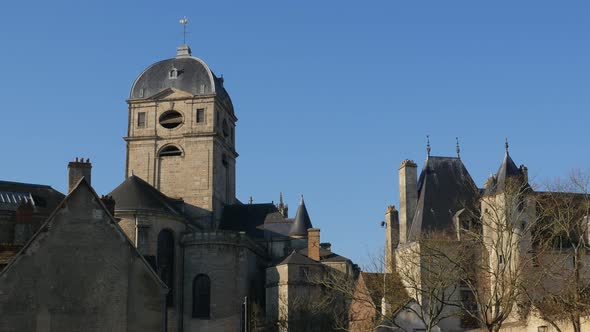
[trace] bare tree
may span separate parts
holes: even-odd
[[[555,180],[547,184],[547,191],[538,194],[538,208],[543,224],[541,237],[536,244],[538,248],[542,248],[544,254],[539,256],[537,264],[544,275],[544,282],[529,291],[531,300],[537,309],[541,317],[561,332],[558,322],[569,321],[574,331],[581,332],[581,318],[590,314],[590,271],[584,262],[587,257],[586,252],[589,248],[589,241],[590,191],[590,176],[579,171],[572,171],[568,178]]]
[[[465,235],[462,241],[462,253],[469,253],[468,259],[456,260],[450,259],[450,263],[461,270],[461,285],[470,292],[470,299],[457,302],[470,317],[489,331],[499,331],[506,320],[512,316],[517,320],[519,304],[524,300],[523,287],[525,283],[538,282],[525,277],[535,258],[531,253],[531,246],[538,223],[538,218],[535,212],[535,200],[528,183],[519,178],[507,178],[501,191],[488,192],[480,198],[480,211],[473,211],[472,216],[477,219],[477,227],[461,230]]]

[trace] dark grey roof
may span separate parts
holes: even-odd
[[[246,232],[248,235],[259,238],[279,235],[283,236],[287,236],[292,224],[291,219],[285,219],[279,211],[276,206],[271,203],[264,203],[260,204],[240,204],[228,205],[224,207],[222,218],[219,228],[223,230],[242,231]]]
[[[276,265],[292,264],[301,265],[314,265],[321,264],[317,262],[306,256],[295,251],[294,251],[284,259],[277,264]]]
[[[306,236],[308,229],[313,227],[302,196],[292,227],[288,235],[295,236]]]
[[[449,231],[453,229],[453,217],[457,211],[466,208],[474,212],[476,208],[476,200],[478,196],[479,190],[459,157],[428,157],[420,175],[418,183],[418,200],[416,210],[410,227],[410,240],[417,240],[423,232]]]
[[[181,209],[182,201],[172,199],[163,194],[144,180],[134,175],[132,175],[125,180],[109,194],[115,201],[115,211],[130,210],[147,211],[165,213],[169,213],[175,215],[181,215]]]
[[[22,202],[31,202],[36,210],[43,209],[53,210],[66,196],[51,187],[47,185],[34,184],[14,182],[4,181],[0,181],[0,209],[7,210],[15,210]]]
[[[506,150],[504,158],[496,174],[489,179],[488,179],[485,190],[485,194],[492,194],[502,192],[505,188],[506,183],[507,179],[524,179],[524,175],[521,169],[518,167],[516,165],[510,156],[508,151]]]
[[[138,76],[133,85],[130,94],[130,99],[147,99],[169,88],[173,88],[187,92],[193,95],[216,95],[222,99],[233,110],[229,95],[223,86],[223,79],[216,77],[214,73],[210,70],[206,63],[200,59],[191,56],[190,52],[185,55],[177,55],[177,57],[164,60],[153,64]],[[169,74],[174,68],[177,72],[177,78],[170,78]]]
[[[329,250],[324,249],[320,247],[320,261],[323,262],[346,262],[351,260],[347,258],[337,254]],[[303,255],[308,256],[308,249],[307,247],[296,251],[299,253]]]

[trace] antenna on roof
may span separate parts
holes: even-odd
[[[426,149],[427,153],[427,157],[430,157],[431,148],[430,143],[429,135],[426,135],[427,139],[427,145]]]
[[[183,25],[183,44],[186,44],[186,33],[187,35],[186,27],[189,22],[185,15],[184,17],[179,20],[179,23]]]
[[[456,150],[457,156],[460,160],[460,146],[458,137],[456,137]]]

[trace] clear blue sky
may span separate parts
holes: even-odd
[[[501,164],[505,136],[509,138],[514,162],[527,164],[530,174],[539,181],[563,175],[573,168],[587,169],[590,165],[589,143],[590,5],[587,1],[239,1],[39,1],[6,2],[0,12],[0,93],[2,157],[0,164],[0,179],[45,184],[66,191],[66,163],[76,156],[90,157],[93,163],[93,184],[98,193],[107,193],[123,180],[127,113],[125,101],[134,78],[150,63],[173,56],[182,36],[178,19],[186,14],[190,21],[188,41],[197,57],[203,58],[218,75],[223,74],[239,120],[237,129],[238,169],[238,197],[244,202],[251,194],[256,202],[276,201],[282,190],[294,215],[299,195],[304,193],[314,226],[322,228],[322,240],[332,242],[334,250],[363,264],[369,252],[379,252],[385,235],[379,225],[388,204],[397,204],[397,166],[407,157],[421,165],[425,158],[425,135],[431,134],[432,155],[454,155],[456,135],[460,137],[463,161],[478,185]]]

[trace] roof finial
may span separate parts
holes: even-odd
[[[249,198],[249,202],[248,200],[249,204],[253,204],[253,198],[251,195]]]
[[[186,27],[189,21],[188,20],[186,16],[185,16],[179,20],[179,23],[183,25],[183,44],[186,44],[186,33],[187,35]]]
[[[506,153],[508,153],[509,145],[508,140],[509,139],[505,138],[505,149]]]
[[[429,135],[426,135],[427,139],[427,145],[426,149],[427,153],[427,157],[430,157],[431,148],[430,143]]]
[[[303,193],[302,195],[301,193],[300,204],[301,205],[305,204],[304,203]]]
[[[280,204],[283,205],[283,195],[281,191],[280,194]]]
[[[456,137],[456,150],[457,156],[460,160],[460,146],[458,137]]]

